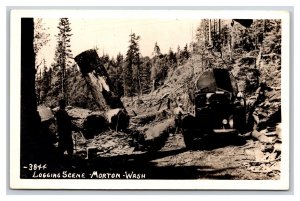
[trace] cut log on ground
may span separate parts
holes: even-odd
[[[118,108],[116,109],[112,109],[106,112],[105,115],[108,120],[109,124],[109,127],[113,130],[117,131],[125,129],[129,126],[129,119],[130,119],[125,109],[122,109]]]
[[[95,135],[107,130],[110,128],[110,129],[118,131],[127,128],[129,124],[129,118],[126,112],[125,113],[123,109],[112,109],[105,112],[101,111],[91,112],[90,110],[78,108],[73,108],[68,110],[68,113],[72,119],[72,123],[79,129],[80,129],[86,138],[91,138],[95,136]],[[119,120],[122,119],[122,121]]]
[[[175,121],[172,117],[171,119],[167,119],[155,125],[147,130],[144,135],[145,135],[145,143],[147,147],[151,150],[157,150],[161,148],[164,144],[168,137],[170,132],[173,132],[175,129]]]
[[[142,125],[150,123],[152,121],[156,120],[158,118],[162,119],[160,118],[166,119],[168,117],[168,113],[166,109],[160,109],[162,110],[147,113],[132,117],[131,120],[132,123],[138,124]]]
[[[89,139],[102,132],[108,130],[109,126],[108,120],[106,118],[104,114],[91,114],[85,118],[83,122],[83,133],[85,137],[85,138]]]

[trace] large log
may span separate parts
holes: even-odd
[[[150,128],[144,133],[145,143],[145,144],[150,151],[153,150],[157,150],[164,146],[166,140],[171,132],[175,131],[175,122],[174,118],[169,118],[171,119],[167,119],[162,122],[159,123]]]
[[[119,130],[126,129],[129,125],[129,118],[128,114],[124,108],[123,109],[119,108],[115,108],[117,109],[112,109],[105,112],[105,117],[107,118],[109,125],[110,129],[118,131]]]
[[[81,131],[84,136],[84,137],[88,139],[92,138],[97,134],[99,134],[109,128],[109,124],[104,112],[103,111],[99,111],[93,112],[87,109],[77,108],[68,108],[67,111],[72,120],[73,129],[76,131]]]
[[[108,74],[106,70],[102,64],[100,59],[96,51],[97,50],[88,50],[81,53],[74,58],[80,68],[82,74],[90,88],[93,96],[97,103],[101,111],[106,111],[108,116],[105,117],[108,118],[110,127],[115,130],[118,130],[127,128],[129,124],[129,116],[119,96],[114,93],[114,89]]]
[[[82,131],[83,135],[87,138],[91,138],[100,133],[109,129],[109,128],[113,130],[118,130],[123,128],[127,128],[129,124],[129,120],[128,118],[126,122],[127,113],[125,113],[123,109],[113,109],[106,111],[107,112],[101,111],[91,112],[90,110],[78,108],[72,108],[67,110],[67,111],[69,115],[73,120],[72,121],[75,127]],[[118,120],[122,119],[122,121]]]
[[[162,110],[150,112],[145,114],[142,114],[137,116],[131,117],[131,122],[133,123],[142,125],[147,124],[155,120],[166,119],[169,115],[167,109],[162,109]]]
[[[96,135],[101,133],[104,131],[108,130],[109,126],[108,120],[107,119],[105,115],[105,113],[95,113],[88,115],[83,121],[82,127],[83,127],[82,133],[84,134],[85,138],[91,139],[92,138]]]

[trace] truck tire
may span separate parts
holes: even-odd
[[[183,133],[184,141],[185,145],[187,149],[192,149],[192,150],[196,148],[196,144],[195,143],[194,138],[191,131],[188,131],[188,129],[184,129]]]

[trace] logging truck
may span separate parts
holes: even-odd
[[[246,125],[246,102],[244,98],[238,95],[238,90],[237,83],[234,77],[227,69],[215,68],[204,72],[199,76],[195,83],[194,89],[190,95],[192,98],[194,106],[194,113],[186,115],[182,120],[182,130],[186,147],[193,148],[201,146],[211,142],[212,139],[217,139],[218,135],[236,135],[245,131],[244,130]]]

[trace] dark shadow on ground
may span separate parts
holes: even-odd
[[[245,144],[246,144],[248,138],[246,137],[234,135],[213,135],[210,137],[208,137],[199,141],[195,140],[194,145],[192,149],[195,150],[210,150],[227,147],[228,146],[241,146]]]
[[[58,157],[57,153],[50,153],[45,155],[45,159],[51,157],[47,165],[47,170],[43,171],[53,173],[67,171],[73,173],[86,173],[86,179],[91,179],[91,175],[96,171],[98,173],[118,173],[126,176],[125,172],[129,174],[133,173],[136,174],[144,174],[146,179],[235,179],[224,171],[228,169],[213,169],[212,167],[204,166],[179,165],[174,162],[170,161],[170,165],[161,166],[153,161],[154,160],[170,156],[174,156],[172,160],[176,160],[176,155],[192,150],[185,148],[180,148],[180,149],[165,151],[155,149],[146,150],[143,152],[139,152],[128,155],[109,156],[105,157],[96,154],[91,156],[87,159],[79,155]],[[211,137],[203,147],[203,143],[196,149],[203,150],[210,150],[230,146],[238,146],[243,145],[247,142],[245,137],[222,135],[224,136],[217,136]],[[159,139],[153,142],[158,149],[166,142],[167,137],[165,135]],[[32,178],[33,172],[22,168],[22,178]],[[39,164],[38,160],[33,162]]]
[[[158,166],[159,164],[152,162],[153,160],[169,156],[173,156],[189,150],[184,148],[182,149],[168,151],[148,152],[137,154],[106,157],[98,157],[91,159],[85,159],[78,157],[65,157],[57,160],[56,163],[48,164],[47,170],[38,172],[60,172],[67,171],[71,173],[85,173],[86,177],[85,179],[99,179],[96,175],[104,176],[106,173],[106,177],[110,174],[117,174],[121,175],[121,179],[128,179],[134,175],[140,177],[144,175],[143,179],[231,179],[227,176],[225,178],[222,172],[232,168],[220,169],[214,169],[208,166],[192,166],[186,165],[162,166]],[[24,178],[32,178],[33,172],[27,172],[23,172]],[[103,179],[110,179],[108,178],[100,178]]]
[[[220,174],[228,169],[213,169],[208,166],[187,166],[183,165],[179,166],[158,166],[153,160],[166,157],[176,155],[189,150],[184,148],[182,149],[168,151],[148,152],[140,154],[125,155],[109,157],[99,157],[89,160],[80,160],[76,162],[73,165],[77,171],[85,171],[90,172],[97,171],[97,173],[103,173],[107,172],[112,173],[119,173],[123,176],[125,172],[130,173],[141,174],[145,174],[146,179],[199,179],[203,178],[207,179],[212,178],[217,179],[228,179],[228,175],[226,178]]]

